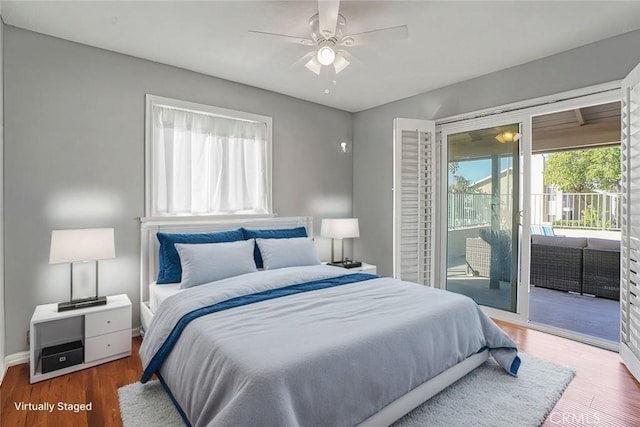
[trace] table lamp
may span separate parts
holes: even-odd
[[[114,228],[94,228],[90,229],[52,230],[49,264],[70,263],[70,301],[58,303],[58,312],[106,304],[106,297],[99,297],[98,290],[98,260],[115,259]],[[95,270],[96,274],[95,283],[95,296],[73,300],[73,264],[77,262],[92,262],[96,263]]]
[[[321,225],[321,236],[333,239],[332,240],[331,245],[331,262],[328,264],[349,268],[362,266],[360,262],[355,262],[344,258],[344,238],[356,238],[360,236],[359,231],[359,224],[357,218],[334,218],[332,219],[323,219]],[[341,240],[341,261],[336,261],[334,257],[334,242],[335,238]]]

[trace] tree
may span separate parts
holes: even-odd
[[[468,179],[462,175],[458,175],[457,172],[459,168],[459,162],[449,162],[448,166],[448,170],[451,175],[453,179],[453,184],[449,185],[449,192],[456,193],[479,193],[478,189],[472,189],[473,182]]]
[[[453,175],[454,180],[453,184],[449,185],[449,192],[456,193],[477,193],[480,192],[476,189],[472,189],[473,182],[472,182],[463,176],[459,175]]]
[[[576,150],[554,153],[547,158],[544,173],[544,183],[548,185],[555,185],[564,192],[577,193],[585,193],[597,190],[609,192],[615,192],[619,190],[619,183],[621,178],[620,169],[620,147],[607,147],[594,149]]]
[[[620,189],[621,174],[620,169],[620,159],[621,153],[619,147],[610,147],[593,150],[590,150],[590,163],[587,174],[588,179],[593,183],[595,189],[610,192],[618,192]]]
[[[459,162],[449,162],[448,165],[448,171],[453,175],[455,175],[456,174],[458,169],[459,169]]]

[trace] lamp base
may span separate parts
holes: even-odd
[[[346,260],[345,261],[337,262],[333,262],[329,263],[329,265],[336,266],[349,269],[352,268],[361,267],[362,263],[358,261]]]
[[[58,312],[90,307],[102,305],[106,305],[108,299],[104,296],[99,297],[91,297],[79,299],[74,300],[66,302],[62,302],[58,304]]]

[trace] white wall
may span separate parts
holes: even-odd
[[[273,209],[279,215],[313,215],[315,230],[319,231],[321,217],[349,217],[352,213],[352,156],[340,151],[339,142],[352,140],[352,114],[271,92],[140,59],[6,26],[5,31],[5,181],[6,297],[11,303],[7,308],[7,354],[27,350],[25,335],[33,309],[38,304],[62,301],[69,298],[69,265],[47,265],[51,229],[102,226],[115,226],[116,259],[100,262],[100,291],[103,295],[126,293],[133,303],[133,326],[139,326],[139,262],[140,250],[139,217],[144,216],[144,106],[147,93],[269,116],[273,117]]]
[[[640,34],[639,30],[518,66],[367,110],[355,114],[353,131],[354,135],[354,215],[360,218],[361,237],[355,240],[354,257],[360,260],[377,265],[379,274],[392,275],[392,181],[393,171],[392,148],[392,122],[395,117],[422,119],[438,119],[469,112],[622,79],[640,60]]]

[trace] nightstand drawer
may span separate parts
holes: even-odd
[[[129,307],[117,308],[119,309],[100,311],[102,312],[90,313],[85,315],[85,337],[93,337],[125,329],[129,330],[131,327],[131,308]]]
[[[86,339],[85,342],[85,363],[87,363],[118,354],[131,351],[131,333],[130,329],[126,329],[120,331]]]

